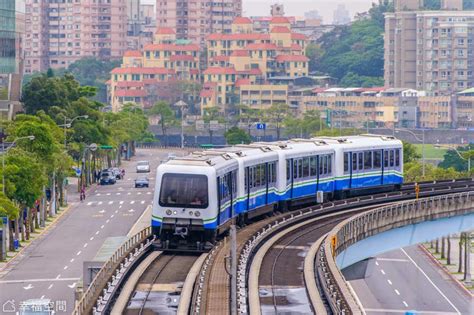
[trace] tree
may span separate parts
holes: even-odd
[[[251,137],[243,130],[237,127],[232,127],[227,132],[226,131],[224,137],[225,135],[226,142],[230,145],[244,144],[248,144],[251,143]]]
[[[239,105],[237,107],[239,111],[238,120],[246,124],[248,128],[248,134],[251,138],[251,133],[252,123],[257,122],[261,116],[262,118],[262,114],[260,110],[246,105]]]
[[[462,172],[466,172],[468,164],[466,160],[469,156],[474,160],[474,144],[470,144],[469,146],[462,147],[458,147],[456,150],[462,154],[463,158],[460,157],[458,153],[454,150],[449,150],[445,153],[443,161],[439,165],[439,167],[447,169],[452,167],[458,171]]]
[[[208,130],[210,138],[210,142],[212,145],[213,141],[213,131],[211,127],[211,121],[218,121],[216,122],[221,123],[224,121],[223,117],[222,117],[218,107],[209,107],[204,110],[204,113],[203,118],[204,122],[208,124]]]
[[[147,112],[149,116],[158,116],[160,120],[159,122],[161,127],[162,133],[165,139],[165,145],[168,145],[168,137],[167,132],[168,128],[176,125],[177,121],[175,114],[171,107],[166,101],[161,101],[157,103]]]
[[[404,141],[403,142],[403,159],[405,164],[408,163],[413,162],[421,158],[421,156],[417,151],[416,147],[412,144],[408,142]]]
[[[289,106],[285,103],[273,103],[271,107],[265,112],[268,122],[273,124],[275,126],[277,134],[277,140],[280,140],[281,132],[281,128],[283,127],[283,123],[287,116],[289,111]]]

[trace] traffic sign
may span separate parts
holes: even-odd
[[[80,177],[82,172],[80,168],[77,168],[75,169],[76,177]]]
[[[93,143],[89,145],[89,149],[94,152],[95,151],[97,150],[98,146],[96,143]]]
[[[113,147],[109,145],[102,145],[98,148],[102,149],[109,150],[113,149]]]
[[[264,123],[257,123],[256,126],[257,130],[266,130],[266,124]]]

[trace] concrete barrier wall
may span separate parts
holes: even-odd
[[[319,260],[321,267],[318,271],[318,276],[323,286],[323,290],[334,313],[339,314],[363,314],[361,307],[357,302],[354,295],[351,291],[336,263],[335,257],[354,243],[379,233],[392,229],[425,221],[429,221],[443,218],[468,214],[474,212],[474,192],[468,192],[432,197],[400,203],[375,209],[352,217],[338,224],[329,234],[320,249]]]

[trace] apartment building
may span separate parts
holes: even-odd
[[[409,88],[428,91],[438,95],[449,95],[454,92],[461,91],[474,86],[474,68],[473,55],[474,45],[473,41],[474,35],[474,11],[462,11],[462,2],[457,1],[443,1],[443,11],[419,11],[415,1],[400,1],[407,2],[398,5],[398,9],[407,8],[412,10],[402,10],[386,14],[385,27],[385,70],[384,74],[386,87]]]
[[[12,119],[15,113],[21,109],[20,99],[21,93],[23,62],[23,52],[25,19],[25,4],[24,0],[18,0],[16,1],[0,1],[0,115],[1,119],[6,120]]]
[[[165,27],[175,29],[178,39],[188,39],[197,44],[205,46],[206,36],[212,33],[231,33],[231,25],[234,18],[242,15],[242,0],[215,0],[211,1],[207,0],[157,0],[156,7],[157,27],[161,28]]]
[[[200,47],[185,40],[177,40],[174,30],[167,28],[159,28],[154,36],[154,43],[145,46],[143,50],[128,51],[124,54],[121,67],[113,69],[111,73],[111,79],[108,83],[109,91],[109,101],[114,112],[119,111],[125,103],[132,102],[143,107],[149,107],[159,100],[168,98],[173,91],[177,82],[199,82],[200,74],[199,65]]]
[[[64,68],[79,59],[86,57],[93,57],[106,59],[121,58],[127,46],[127,5],[125,0],[78,0],[62,1],[26,0],[25,73],[32,73],[38,71],[44,71],[50,68]]]
[[[207,107],[217,107],[224,113],[233,104],[244,101],[251,105],[271,105],[276,96],[285,96],[288,87],[273,87],[267,82],[270,78],[278,76],[291,78],[308,76],[308,59],[305,55],[305,48],[307,44],[307,36],[291,31],[291,21],[285,17],[278,16],[271,19],[269,32],[264,33],[254,32],[253,19],[241,17],[235,19],[232,25],[230,34],[224,33],[216,33],[209,35],[207,39],[208,67],[203,73],[204,83],[214,83],[207,86],[202,96],[201,109],[205,111]],[[256,93],[266,96],[270,95],[270,99],[265,98],[265,104],[255,99]],[[251,90],[247,89],[249,85],[253,86]]]

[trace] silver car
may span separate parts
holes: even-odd
[[[137,164],[136,169],[137,173],[146,173],[150,172],[150,166],[148,161],[139,161]]]

